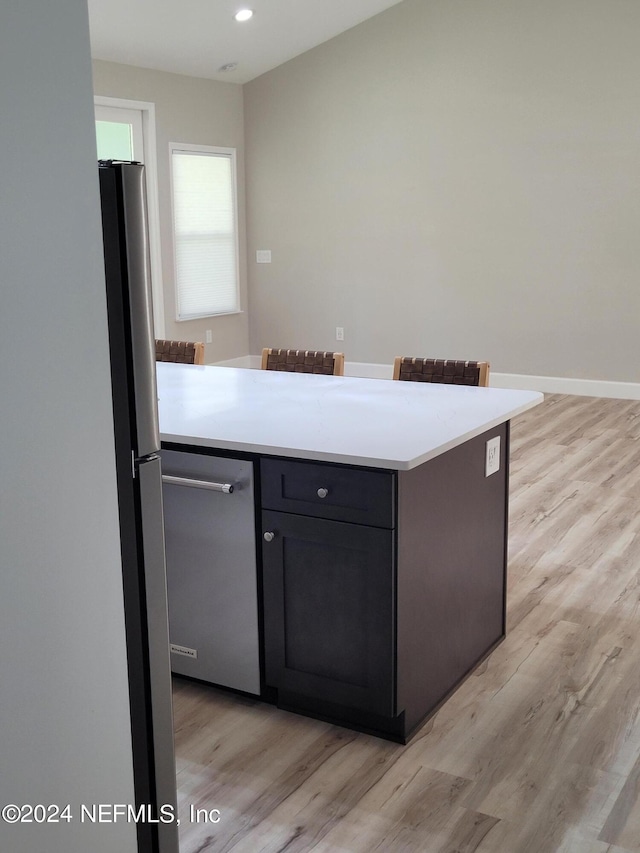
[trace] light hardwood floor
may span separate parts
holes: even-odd
[[[174,692],[179,798],[181,806],[181,853],[224,853],[365,851],[447,853],[640,853],[640,403],[556,395],[512,423],[508,625],[507,639],[405,747],[281,711],[270,706],[176,679]],[[188,806],[220,810],[219,824],[196,824],[189,820]]]

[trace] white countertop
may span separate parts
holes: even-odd
[[[434,457],[542,402],[543,394],[530,391],[468,387],[376,379],[310,375],[249,369],[157,363],[159,421],[162,441],[191,445],[399,470],[409,470]]]

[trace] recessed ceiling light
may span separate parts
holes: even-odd
[[[234,15],[235,20],[239,22],[243,22],[249,20],[253,15],[253,11],[249,9],[242,9]]]

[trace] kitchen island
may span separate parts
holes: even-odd
[[[171,452],[234,458],[250,463],[255,474],[257,643],[260,664],[259,695],[284,707],[404,742],[505,636],[509,419],[541,402],[542,394],[532,392],[158,363],[159,424],[164,448]],[[211,559],[215,561],[216,543],[211,541]]]

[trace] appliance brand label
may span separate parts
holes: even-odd
[[[188,657],[193,659],[197,659],[198,655],[197,650],[182,646],[174,644],[170,644],[170,650],[172,654],[177,654]]]

